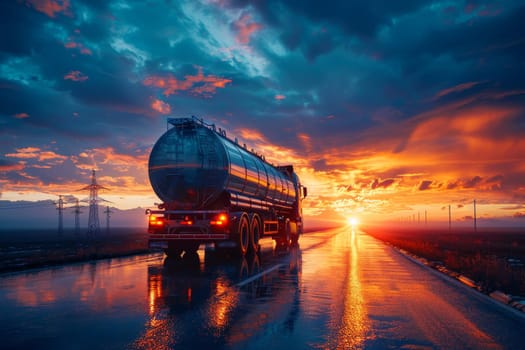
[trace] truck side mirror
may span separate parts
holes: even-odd
[[[306,198],[307,196],[307,192],[308,192],[306,187],[302,187],[303,193],[303,198]]]

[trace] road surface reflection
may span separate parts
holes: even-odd
[[[273,251],[250,257],[221,259],[206,255],[203,259],[196,256],[176,261],[167,258],[162,264],[152,264],[148,266],[148,285],[149,319],[146,323],[144,332],[131,346],[137,349],[151,349],[192,348],[208,347],[212,345],[216,348],[230,348],[247,341],[255,334],[268,327],[274,327],[276,323],[282,322],[286,328],[293,328],[294,320],[298,310],[299,296],[298,288],[300,275],[301,255],[299,247],[293,247],[285,252]],[[269,263],[263,266],[260,261],[269,258]]]
[[[352,228],[349,245],[350,249],[347,254],[346,260],[346,264],[350,272],[346,279],[344,289],[342,293],[345,297],[343,303],[343,307],[344,313],[341,321],[341,325],[338,332],[336,347],[348,349],[353,349],[360,348],[365,340],[369,326],[362,288],[359,266],[358,249],[359,237]]]
[[[219,257],[211,251],[199,250],[197,254],[177,261],[164,259],[162,253],[85,263],[0,276],[0,333],[3,349],[91,349],[95,348],[116,349],[364,349],[520,349],[525,331],[525,318],[510,314],[499,306],[469,289],[407,259],[396,251],[362,232],[343,229],[310,233],[302,237],[300,246],[280,251],[270,240],[263,240],[262,254],[248,259]]]

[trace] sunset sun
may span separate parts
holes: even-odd
[[[354,227],[359,225],[359,220],[355,217],[348,217],[347,219],[347,223],[352,226]]]

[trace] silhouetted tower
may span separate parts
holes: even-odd
[[[114,212],[112,211],[111,211],[109,206],[108,205],[104,212],[106,215],[106,233],[109,234],[110,228],[110,219],[111,215],[110,214]]]
[[[63,234],[63,218],[64,204],[63,200],[62,195],[59,195],[59,199],[57,203],[58,217],[58,233],[61,237]]]
[[[92,235],[96,234],[100,232],[100,225],[98,211],[98,204],[99,200],[98,195],[98,191],[101,189],[108,189],[98,184],[97,185],[95,171],[96,170],[92,169],[91,184],[81,189],[90,191],[89,198],[89,207],[88,230],[88,235]]]
[[[449,225],[449,231],[451,231],[451,205],[449,205],[448,208]]]
[[[80,232],[80,226],[79,215],[83,212],[79,209],[81,208],[78,199],[76,199],[76,203],[74,207],[73,213],[75,214],[75,233],[77,236]]]
[[[477,224],[476,207],[476,202],[475,198],[473,202],[474,214],[474,232],[477,232]]]

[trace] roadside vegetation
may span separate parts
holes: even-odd
[[[465,276],[477,282],[478,288],[485,293],[490,293],[495,290],[501,290],[508,294],[525,296],[525,230],[494,229],[479,232],[436,230],[396,229],[383,229],[365,229],[369,234],[396,247],[428,260],[430,265],[440,270],[445,268],[454,273]]]
[[[64,232],[61,236],[54,230],[0,231],[0,272],[17,271],[32,268],[50,266],[82,261],[99,259],[143,253],[148,251],[147,235],[144,229],[122,228],[116,228],[107,233],[103,230],[95,235],[88,235],[84,232],[77,234],[73,232]]]

